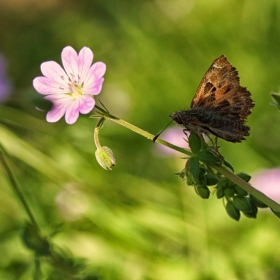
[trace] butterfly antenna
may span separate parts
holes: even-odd
[[[161,134],[165,131],[165,130],[170,124],[173,120],[171,120],[160,133],[155,136],[152,141],[155,142],[160,135]]]

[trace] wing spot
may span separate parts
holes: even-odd
[[[211,90],[212,92],[212,88],[215,88],[213,84],[211,82],[207,82],[205,85],[204,90],[204,94],[206,94]]]
[[[211,90],[211,95],[216,92],[216,87],[213,87]]]

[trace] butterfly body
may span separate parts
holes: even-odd
[[[192,131],[199,134],[208,132],[218,137],[231,142],[240,142],[245,139],[244,136],[249,136],[250,127],[245,125],[246,118],[251,112],[251,110],[254,106],[250,92],[244,87],[240,86],[238,74],[236,70],[227,60],[225,56],[221,56],[215,60],[204,76],[191,103],[191,108],[188,110],[184,110],[173,113],[170,116],[175,123],[185,126],[185,130]]]
[[[241,123],[233,121],[226,116],[221,115],[217,115],[214,111],[209,110],[205,111],[198,108],[188,110],[184,110],[171,114],[170,116],[176,123],[184,126],[186,130],[194,132],[200,134],[209,132],[214,135],[218,137],[226,140],[232,142],[239,142],[245,139],[244,136],[249,136],[250,127],[241,124]]]

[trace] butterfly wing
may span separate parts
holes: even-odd
[[[215,60],[210,67],[204,76],[201,82],[191,103],[191,108],[200,108],[198,107],[206,108],[222,116],[228,117],[236,122],[243,123],[244,121],[251,112],[251,110],[254,106],[250,92],[244,87],[240,86],[239,81],[238,72],[228,61],[225,56],[222,55]]]

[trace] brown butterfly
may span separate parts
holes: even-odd
[[[198,134],[204,133],[208,134],[209,132],[218,137],[231,142],[240,142],[245,139],[244,136],[249,136],[250,127],[245,125],[244,126],[246,119],[254,105],[250,92],[244,87],[240,86],[239,81],[238,72],[228,61],[225,56],[222,55],[215,60],[204,76],[194,96],[189,110],[184,110],[172,113],[170,116],[175,123],[185,126],[184,131],[192,131]]]

